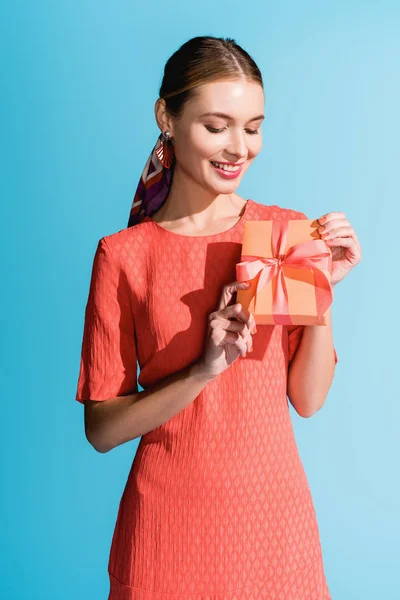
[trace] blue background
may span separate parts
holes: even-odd
[[[323,409],[310,419],[301,419],[291,407],[294,428],[318,516],[327,580],[334,600],[398,599],[399,537],[399,353],[397,241],[399,237],[399,37],[400,7],[398,2],[314,1],[244,2],[166,2],[88,1],[26,2],[14,0],[1,6],[2,101],[1,122],[3,286],[2,301],[2,495],[2,596],[8,600],[105,599],[108,593],[108,554],[119,503],[138,440],[125,444],[104,455],[95,452],[84,437],[83,406],[75,401],[84,315],[93,257],[99,238],[126,227],[131,201],[142,170],[159,132],[153,112],[166,59],[186,40],[197,35],[231,36],[254,57],[264,76],[266,101],[262,151],[239,187],[238,194],[260,202],[294,208],[314,219],[329,211],[343,211],[358,234],[363,254],[362,262],[334,289],[333,332],[339,359],[333,383]]]

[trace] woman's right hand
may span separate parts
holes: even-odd
[[[224,371],[240,356],[245,357],[247,352],[252,352],[252,334],[256,328],[255,320],[252,314],[239,303],[229,304],[238,289],[248,289],[249,283],[236,281],[224,287],[220,300],[218,309],[209,315],[207,337],[204,354],[198,362],[198,366],[204,376],[211,379]]]

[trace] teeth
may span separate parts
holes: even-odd
[[[226,171],[234,172],[239,170],[240,166],[226,165],[219,163],[213,162],[215,161],[209,161],[214,165]]]

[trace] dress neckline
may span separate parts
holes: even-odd
[[[168,235],[177,236],[181,238],[196,239],[204,239],[215,238],[225,234],[232,233],[241,226],[244,221],[248,211],[249,203],[253,201],[248,198],[244,206],[244,210],[241,216],[237,222],[233,226],[226,230],[217,233],[205,235],[187,235],[178,233],[167,229],[161,226],[160,224],[153,220],[151,216],[147,216],[141,221],[149,221],[153,223],[156,227]]]

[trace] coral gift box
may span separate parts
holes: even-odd
[[[236,264],[236,281],[250,281],[251,287],[245,290],[238,290],[236,302],[240,303],[252,313],[257,324],[290,325],[326,325],[325,314],[332,302],[331,274],[332,256],[330,248],[317,231],[319,224],[317,220],[298,219],[294,220],[245,221],[242,245],[241,262]]]

